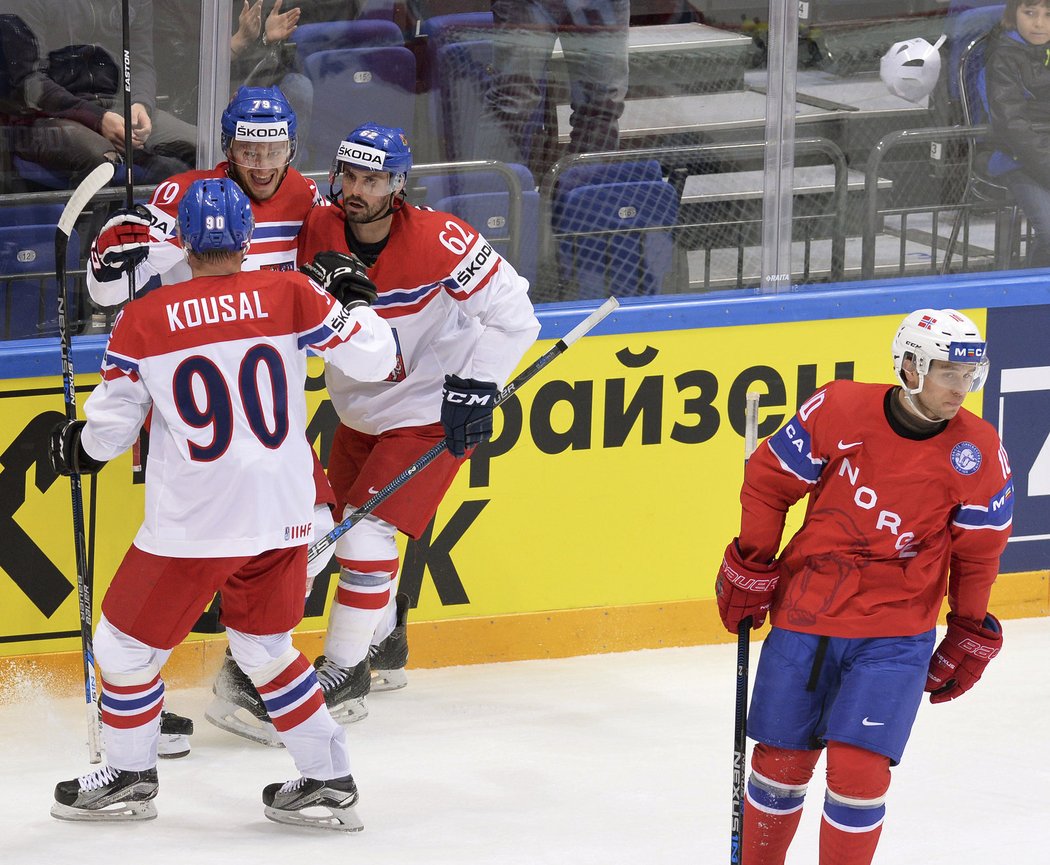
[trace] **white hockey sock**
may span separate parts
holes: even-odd
[[[372,636],[371,641],[371,645],[378,645],[391,634],[396,625],[396,602],[397,584],[396,581],[390,586],[390,597]]]
[[[114,768],[132,771],[142,771],[156,766],[160,727],[160,715],[164,700],[164,684],[159,671],[170,655],[170,650],[155,649],[115,628],[103,615],[95,631],[94,646],[101,673],[101,708],[102,730],[108,764]]]
[[[331,610],[325,642],[325,654],[327,658],[342,667],[353,667],[365,658],[375,632],[393,598],[392,586],[396,585],[392,578],[396,571],[398,560],[383,562],[347,562],[353,569],[344,566],[341,570],[336,596]]]
[[[227,630],[231,648],[235,660],[250,677],[258,690],[277,732],[300,773],[306,777],[326,780],[350,774],[350,760],[345,733],[328,711],[314,670],[305,656],[291,645],[290,635],[255,636]]]

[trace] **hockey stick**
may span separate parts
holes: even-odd
[[[746,732],[749,671],[749,645],[752,619],[749,615],[739,623],[737,635],[736,682],[733,768],[732,818],[730,865],[738,865],[742,860],[743,836],[743,816],[746,781]],[[760,396],[757,392],[747,392],[745,400],[745,430],[744,434],[745,452],[745,465],[757,446],[757,414]]]
[[[125,178],[125,206],[129,209],[134,206],[133,179],[133,126],[131,112],[131,61],[130,38],[130,0],[122,0],[122,43],[124,87],[123,100],[125,127],[125,152],[124,157],[126,173]],[[134,298],[134,270],[129,273],[129,300]]]
[[[363,504],[312,545],[308,553],[308,561],[313,561],[355,525],[399,489],[419,471],[428,465],[448,448],[444,438],[406,468]],[[497,396],[495,406],[500,405],[571,345],[588,332],[620,305],[615,297],[609,297],[605,302],[537,359],[505,387]]]
[[[57,308],[61,347],[61,359],[66,418],[70,421],[77,420],[77,414],[71,346],[71,337],[67,306],[66,267],[65,262],[68,245],[76,220],[89,202],[113,177],[114,165],[106,160],[86,176],[71,196],[58,221],[55,237],[55,263],[58,298]],[[101,749],[92,639],[92,586],[88,579],[88,574],[81,478],[75,471],[70,476],[73,528],[86,705],[87,709],[89,762],[96,763],[101,762]]]

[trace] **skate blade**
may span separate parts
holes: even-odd
[[[264,813],[267,818],[277,823],[331,831],[350,832],[361,832],[364,827],[353,806],[345,808],[333,808],[317,805],[298,811],[290,811],[264,806]]]
[[[362,720],[368,716],[368,710],[364,697],[345,700],[347,701],[328,707],[329,711],[336,722],[344,726],[352,724]]]
[[[215,726],[249,740],[271,747],[285,747],[273,726],[264,724],[246,710],[216,696],[205,710],[205,718]]]
[[[121,803],[102,809],[83,809],[65,805],[57,802],[53,803],[50,812],[52,816],[60,820],[75,822],[125,822],[150,820],[156,818],[158,813],[154,804],[151,800],[135,802]]]
[[[176,759],[189,755],[191,748],[190,741],[188,736],[175,734],[161,734],[158,746],[158,757],[166,759]]]
[[[379,691],[387,691],[398,690],[405,687],[408,683],[406,671],[401,667],[400,669],[384,670],[372,670],[372,676],[370,686],[370,690],[374,692]]]

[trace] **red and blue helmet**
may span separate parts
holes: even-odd
[[[389,172],[391,181],[390,193],[395,194],[403,188],[412,165],[412,155],[405,131],[399,127],[389,127],[370,122],[357,127],[340,143],[331,171],[333,180],[342,173],[344,166],[351,166],[364,170]]]
[[[241,86],[233,97],[221,116],[221,144],[223,152],[228,156],[231,143],[236,140],[263,143],[288,141],[290,145],[289,163],[295,154],[297,141],[297,121],[295,112],[279,87],[253,87]]]
[[[219,251],[236,252],[246,250],[250,242],[254,226],[254,221],[249,199],[233,179],[227,178],[207,178],[193,182],[182,197],[178,209],[178,225],[183,247],[196,253]]]

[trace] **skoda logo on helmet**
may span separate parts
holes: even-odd
[[[370,148],[351,141],[344,141],[340,144],[337,156],[338,161],[351,163],[366,166],[373,170],[383,170],[386,155],[385,151],[374,148]]]
[[[237,121],[234,136],[235,140],[250,141],[286,141],[290,139],[287,121],[282,121],[270,123],[262,123],[242,121]]]

